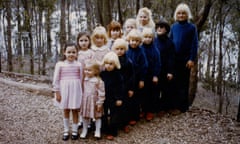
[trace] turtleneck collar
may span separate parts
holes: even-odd
[[[183,21],[178,21],[180,25],[181,23],[182,25],[187,23],[188,21],[189,20],[185,20]]]

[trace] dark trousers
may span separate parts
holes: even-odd
[[[103,133],[109,134],[115,136],[117,136],[118,132],[118,130],[120,126],[122,123],[122,117],[123,119],[122,111],[123,113],[122,108],[122,106],[116,106],[115,104],[107,105],[109,104],[104,104],[104,113],[102,117],[102,129]]]
[[[189,85],[190,73],[190,69],[186,68],[186,64],[185,63],[183,64],[176,64],[176,88],[177,94],[176,92],[177,98],[177,108],[183,112],[186,112],[189,108]]]
[[[175,78],[171,79],[173,80],[168,80],[167,77],[167,73],[164,73],[160,75],[159,82],[159,91],[160,95],[156,101],[158,106],[158,112],[163,111],[167,111],[169,110],[178,108],[177,105],[177,100],[176,89]]]
[[[145,82],[143,90],[141,102],[142,112],[147,113],[154,113],[158,110],[155,109],[157,109],[156,100],[159,96],[159,90],[158,85],[157,83],[153,83],[152,81],[153,77],[147,77],[145,80]]]
[[[237,117],[237,121],[240,122],[240,97],[239,99],[238,112]]]

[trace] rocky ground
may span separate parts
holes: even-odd
[[[70,141],[64,142],[61,140],[63,127],[62,120],[62,111],[53,105],[52,100],[53,97],[49,96],[17,86],[0,79],[0,144],[49,144],[72,143],[87,143],[92,144],[96,143],[109,144],[207,144],[236,144],[240,142],[240,124],[235,121],[232,117],[221,115],[209,110],[207,110],[203,107],[199,108],[199,105],[194,104],[188,112],[176,116],[166,115],[161,118],[155,118],[152,122],[147,122],[144,120],[139,121],[136,126],[130,127],[130,132],[127,134],[121,131],[119,132],[119,136],[112,141],[105,140],[104,138],[100,140],[95,140],[91,132],[86,140],[80,139],[76,141]],[[37,83],[31,83],[35,85],[44,86]],[[23,81],[19,81],[20,83],[24,83]]]

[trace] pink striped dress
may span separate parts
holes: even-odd
[[[61,109],[79,109],[81,105],[82,97],[82,80],[83,72],[81,63],[76,61],[70,62],[66,60],[65,61],[61,61],[56,64],[53,79],[53,90],[56,91],[60,91],[61,97],[61,102],[58,104]]]

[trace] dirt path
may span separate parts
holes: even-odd
[[[207,144],[236,144],[240,142],[240,124],[237,124],[236,122],[229,118],[218,115],[206,110],[201,110],[197,108],[192,108],[189,112],[176,116],[167,115],[162,118],[155,118],[152,122],[148,122],[141,120],[136,126],[132,127],[130,133],[126,134],[120,131],[119,136],[114,139],[114,141],[108,141],[104,139],[97,141],[93,139],[91,132],[88,140],[81,140],[64,142],[61,140],[63,124],[62,123],[62,111],[52,105],[52,97],[40,95],[23,89],[19,89],[13,86],[4,83],[0,81],[0,144],[49,144],[72,143],[87,143],[91,144],[95,143],[110,144]]]

